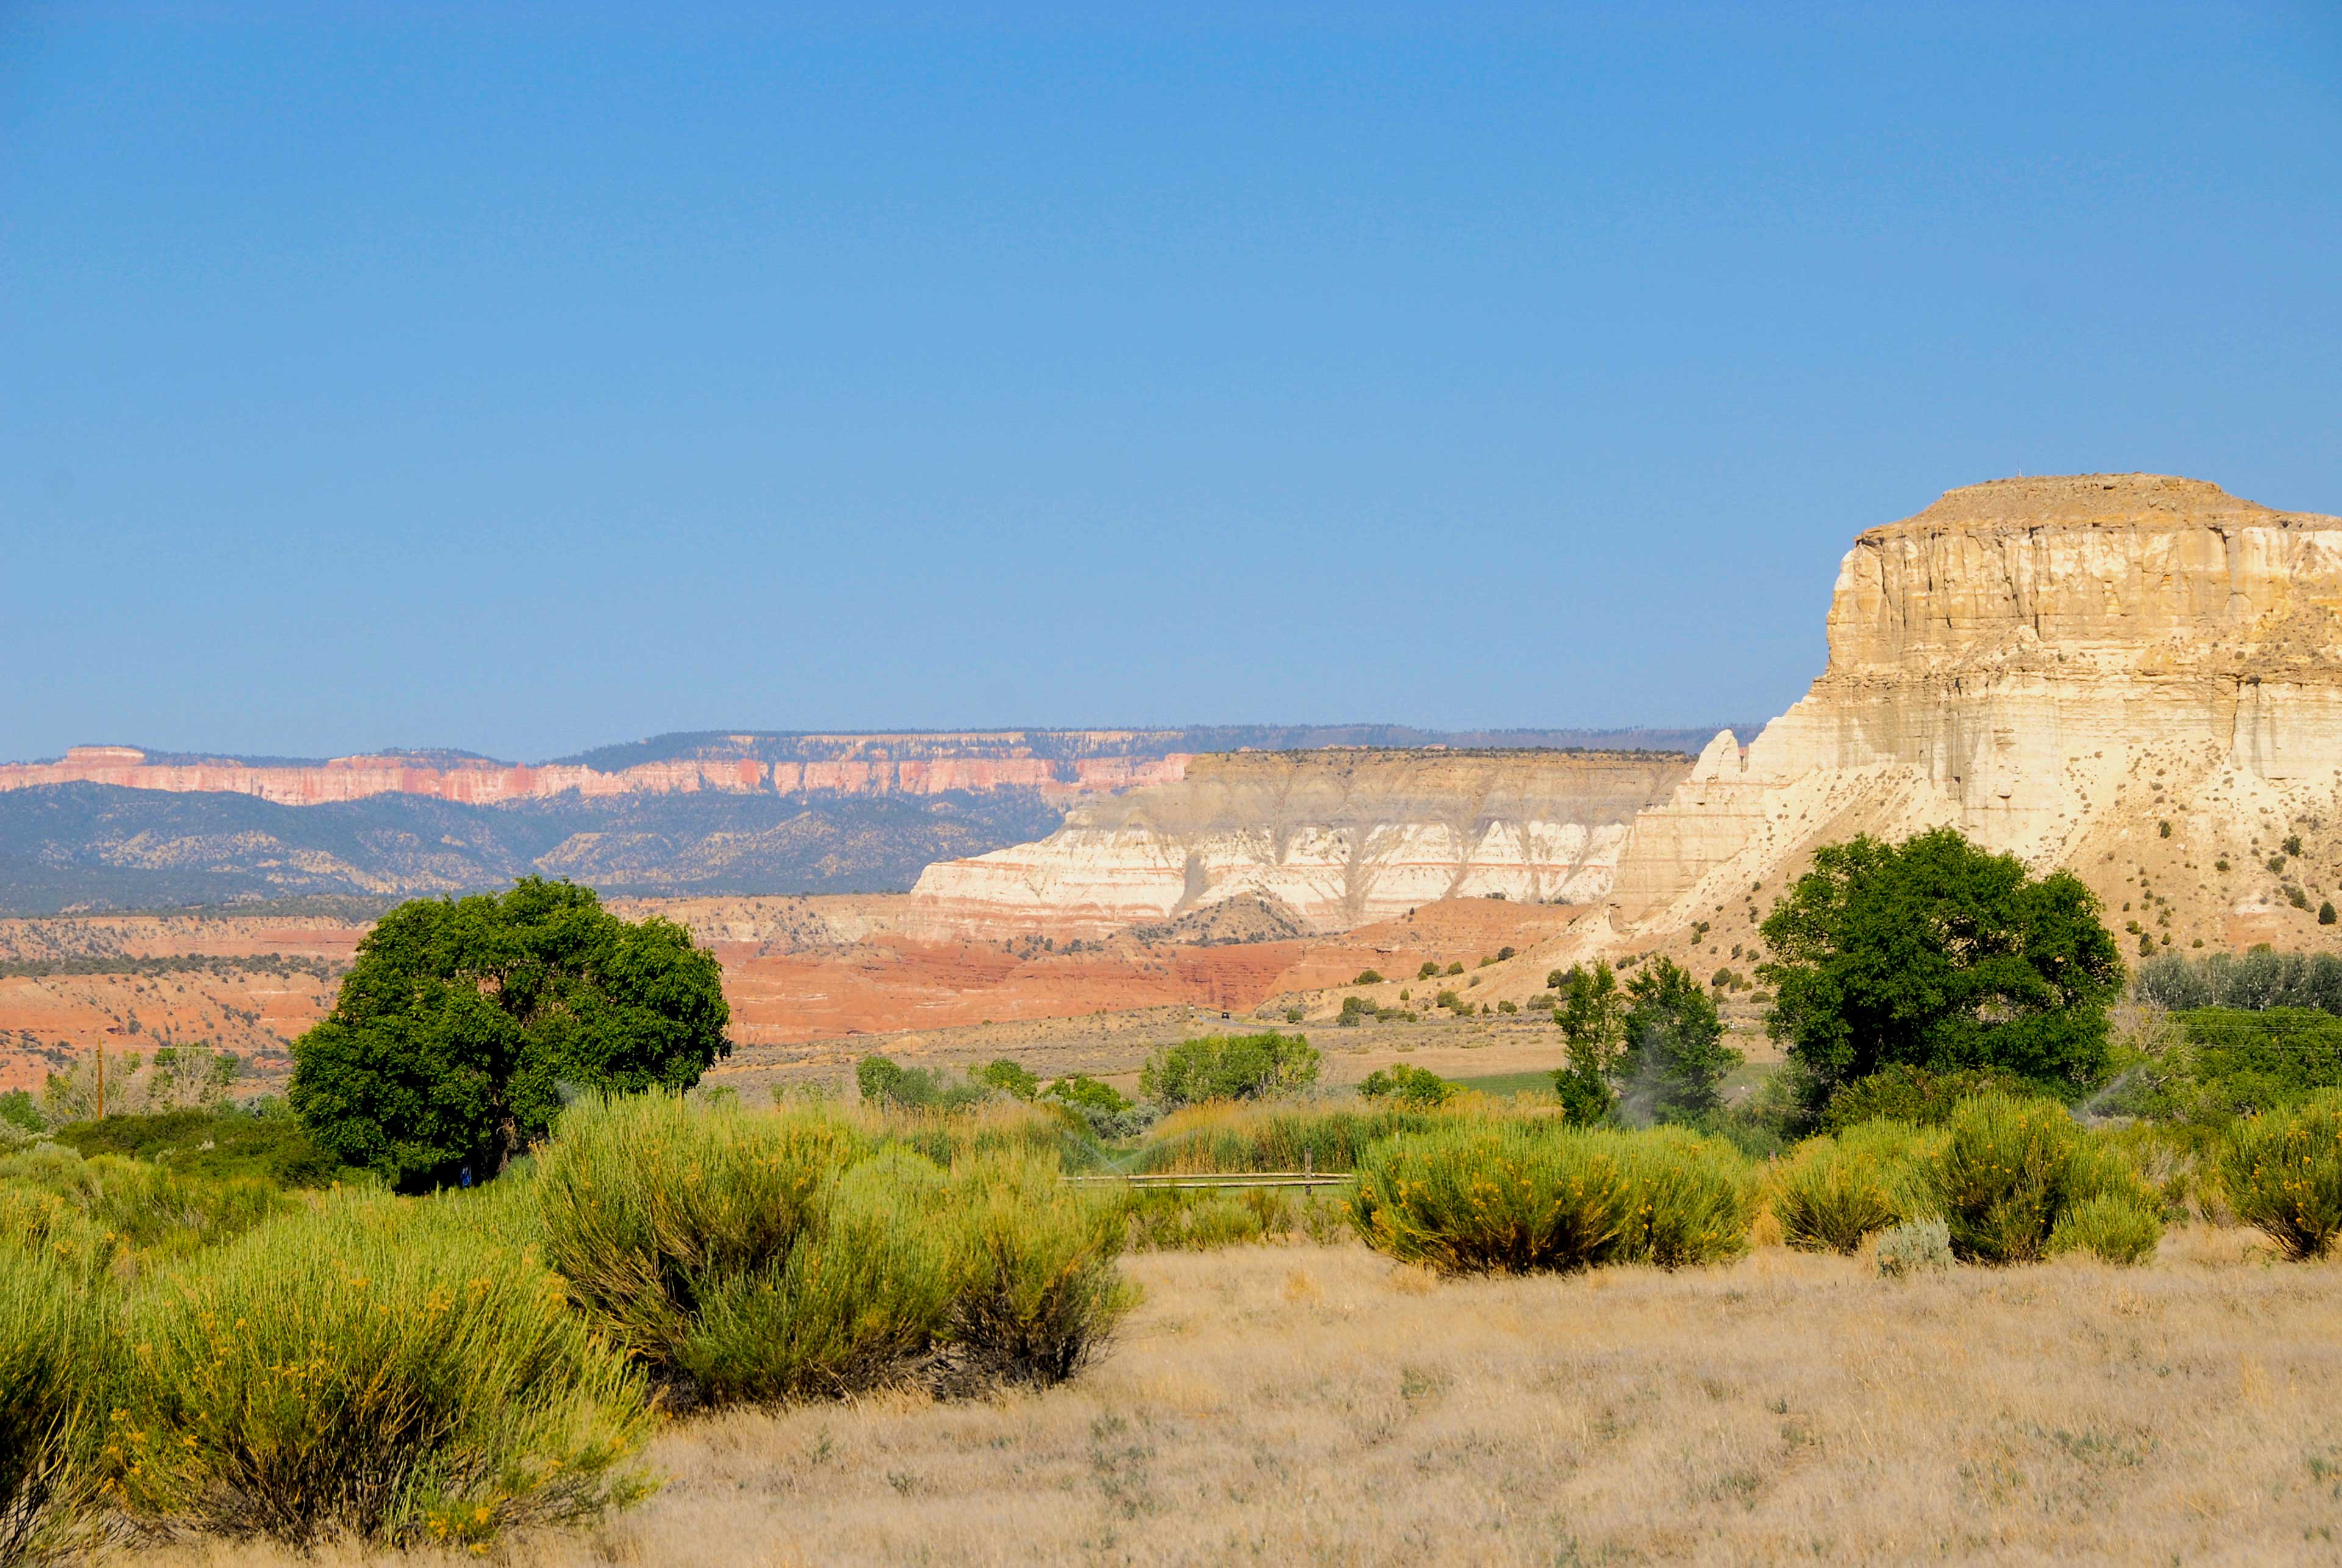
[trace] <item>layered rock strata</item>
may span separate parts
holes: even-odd
[[[1059,831],[1041,842],[929,866],[915,886],[906,928],[926,935],[998,935],[1023,930],[1089,936],[1139,922],[1161,922],[1244,894],[1286,908],[1309,931],[1334,932],[1445,898],[1486,895],[1547,903],[1585,903],[1604,897],[1635,813],[1665,796],[1692,768],[1689,757],[1664,753],[1313,751],[1201,756],[1189,763],[1183,780],[1077,807]]]
[[[707,792],[739,794],[936,794],[1025,789],[1058,803],[1181,777],[1186,758],[1180,754],[1065,758],[1015,754],[1015,746],[969,747],[976,754],[900,755],[884,743],[912,738],[875,736],[855,754],[805,760],[766,760],[747,755],[653,760],[609,770],[581,764],[510,764],[482,758],[358,755],[303,764],[260,764],[230,759],[155,759],[135,746],[75,746],[55,762],[0,764],[0,791],[80,782],[175,793],[235,793],[295,806],[343,803],[389,794],[421,795],[461,804],[491,804],[552,798],[573,791],[588,797]]]
[[[2097,882],[2117,915],[2147,892],[2182,879],[2203,906],[2195,923],[2270,894],[2242,878],[2242,860],[2287,859],[2276,887],[2332,882],[2331,867],[2270,854],[2288,836],[2322,843],[2342,766],[2342,518],[2273,510],[2198,480],[2127,474],[2003,480],[1955,490],[1914,517],[1860,534],[1840,565],[1828,619],[1828,665],[1806,695],[1743,751],[1728,731],[1710,746],[1670,799],[1638,816],[1619,868],[1609,916],[1624,929],[1666,930],[1727,904],[1814,844],[1864,830],[1895,834],[1945,823],[2039,867],[2071,864]]]

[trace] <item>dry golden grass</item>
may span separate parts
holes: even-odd
[[[718,1565],[809,1563],[1358,1563],[2336,1562],[2342,1547],[2342,1266],[2267,1264],[2248,1232],[2176,1232],[2153,1267],[2125,1272],[2077,1262],[1887,1283],[1867,1263],[1763,1248],[1732,1267],[1673,1273],[1622,1268],[1566,1278],[1441,1282],[1350,1245],[1146,1255],[1127,1263],[1148,1294],[1113,1354],[1069,1387],[956,1407],[898,1399],[677,1423],[653,1450],[672,1478],[661,1495],[594,1534],[537,1536],[506,1549],[511,1563]],[[279,1562],[273,1553],[219,1543],[135,1557],[143,1565]]]

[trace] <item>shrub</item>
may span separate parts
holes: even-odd
[[[1057,1101],[1080,1117],[1095,1137],[1105,1139],[1132,1136],[1144,1130],[1148,1114],[1109,1084],[1081,1074],[1055,1081],[1045,1093],[1045,1098]]]
[[[1685,1134],[1637,1134],[1541,1128],[1523,1123],[1455,1125],[1376,1143],[1363,1155],[1352,1203],[1353,1224],[1368,1244],[1393,1256],[1449,1273],[1565,1271],[1610,1262],[1646,1261],[1670,1267],[1731,1257],[1744,1248],[1756,1191],[1753,1173],[1740,1157]]]
[[[199,1178],[257,1177],[286,1187],[315,1188],[357,1176],[314,1140],[299,1120],[281,1109],[269,1115],[232,1109],[202,1108],[135,1115],[114,1115],[58,1129],[55,1140],[85,1154],[115,1154],[142,1160],[166,1162],[174,1172]]]
[[[512,1526],[582,1522],[646,1493],[650,1483],[628,1464],[653,1424],[644,1383],[568,1309],[564,1288],[531,1254],[476,1235],[468,1198],[415,1206],[376,1196],[340,1195],[315,1213],[278,1220],[189,1265],[143,1303],[133,1322],[134,1369],[107,1440],[123,1507],[148,1523],[182,1523],[229,1536],[266,1535],[301,1547],[342,1533],[384,1543],[481,1543]]]
[[[1441,974],[1441,966],[1434,960],[1426,960],[1419,968],[1416,978],[1419,981],[1434,978]]]
[[[2067,1208],[2052,1228],[2047,1251],[2053,1255],[2085,1252],[2110,1263],[2127,1266],[2147,1263],[2153,1258],[2163,1231],[2162,1216],[2156,1206],[2142,1196],[2117,1192],[2103,1192],[2084,1199]]]
[[[1342,1027],[1356,1027],[1365,1019],[1378,1016],[1378,1010],[1372,1004],[1356,995],[1345,997],[1336,1024]]]
[[[2342,1088],[2342,1022],[2322,1011],[2289,1006],[2271,1006],[2257,1011],[2207,1007],[2176,1015],[2177,1043],[2149,1053],[2139,1077],[2120,1098],[2120,1108],[2160,1118],[2217,1127],[2243,1115],[2282,1108],[2322,1089]]]
[[[1504,1014],[1517,1014],[1520,1010],[1516,1004],[1508,1000],[1502,1000],[1496,1004],[1497,1012]]]
[[[828,1203],[830,1184],[846,1167],[868,1154],[869,1139],[837,1119],[810,1114],[752,1115],[734,1109],[696,1110],[678,1097],[657,1095],[618,1101],[589,1098],[568,1110],[537,1163],[535,1184],[549,1262],[617,1344],[659,1370],[676,1367],[706,1292],[730,1279],[781,1265],[796,1236]]]
[[[548,1253],[581,1300],[618,1343],[698,1395],[725,1403],[833,1396],[916,1379],[949,1392],[1001,1381],[1046,1382],[1068,1374],[1094,1353],[1126,1304],[1114,1264],[1121,1229],[1109,1205],[1062,1182],[1060,1159],[1023,1147],[1015,1136],[964,1153],[950,1177],[908,1144],[874,1154],[871,1136],[824,1115],[757,1116],[656,1097],[573,1107],[541,1160],[537,1182]]]
[[[1361,971],[1352,984],[1359,985],[1376,984],[1384,983],[1384,978],[1377,971],[1368,968]]]
[[[1394,1104],[1416,1107],[1434,1107],[1446,1104],[1461,1091],[1458,1086],[1425,1069],[1403,1063],[1371,1073],[1359,1085],[1359,1094],[1369,1100],[1387,1099]]]
[[[972,1080],[955,1081],[946,1071],[919,1067],[905,1067],[882,1054],[873,1054],[861,1058],[855,1068],[857,1088],[864,1104],[884,1107],[953,1109],[979,1103],[991,1091],[986,1084]]]
[[[1928,1218],[1893,1226],[1881,1234],[1876,1254],[1877,1269],[1883,1277],[1901,1278],[1922,1272],[1939,1272],[1950,1268],[1954,1261],[1947,1227],[1942,1220]]]
[[[2290,1259],[2300,1260],[2327,1256],[2342,1231],[2342,1095],[2327,1091],[2287,1112],[2266,1114],[2245,1120],[2231,1132],[2219,1155],[2219,1174],[2238,1219],[2265,1232]]]
[[[1187,1108],[1166,1117],[1126,1163],[1131,1174],[1219,1174],[1299,1170],[1306,1164],[1320,1171],[1351,1171],[1366,1146],[1376,1139],[1444,1125],[1448,1117],[1436,1110],[1384,1103],[1362,1110],[1347,1106],[1306,1108],[1268,1104],[1206,1105]]]
[[[1997,1069],[1968,1069],[1937,1072],[1897,1063],[1845,1085],[1830,1097],[1818,1123],[1822,1131],[1835,1133],[1874,1120],[1887,1120],[1924,1126],[1939,1126],[1947,1122],[1961,1101],[1988,1092],[2025,1094],[2032,1087],[2013,1074]]]
[[[2318,924],[2322,925],[2333,925],[2337,924],[2337,916],[2336,906],[2330,899],[2321,903],[2317,916]]]
[[[150,1164],[104,1154],[87,1160],[62,1146],[38,1146],[0,1159],[0,1245],[32,1251],[87,1279],[127,1268],[182,1258],[241,1234],[290,1203],[273,1184],[251,1177],[213,1182],[182,1175]]]
[[[1753,1164],[1725,1142],[1701,1137],[1683,1128],[1661,1127],[1640,1133],[1596,1134],[1623,1145],[1622,1164],[1630,1177],[1630,1205],[1616,1261],[1649,1263],[1668,1269],[1731,1260],[1746,1251],[1761,1184]]]
[[[0,1123],[31,1134],[40,1134],[47,1129],[47,1122],[27,1090],[17,1089],[0,1094]]]
[[[1460,1012],[1468,1005],[1453,989],[1443,989],[1436,994],[1434,1005],[1455,1012]]]
[[[979,1387],[995,1382],[1042,1386],[1068,1379],[1106,1346],[1116,1325],[1136,1302],[1116,1266],[1124,1230],[1113,1205],[1065,1183],[1055,1169],[1033,1161],[991,1158],[975,1163],[953,1179],[958,1201],[952,1303],[949,1313],[950,1387]]]
[[[96,1543],[98,1493],[95,1443],[115,1392],[113,1337],[102,1332],[97,1300],[68,1274],[41,1259],[0,1247],[0,1565],[78,1560]]]
[[[1446,967],[1444,974],[1448,976],[1460,976],[1466,973],[1465,965],[1459,961],[1452,963]]]
[[[1772,1209],[1790,1247],[1853,1254],[1869,1235],[1932,1213],[1927,1171],[1931,1140],[1910,1124],[1871,1121],[1837,1135],[1807,1139],[1777,1171],[1773,1181]]]
[[[936,1218],[948,1210],[946,1177],[932,1162],[906,1149],[879,1154],[839,1176],[819,1217],[811,1221],[776,1263],[713,1276],[677,1353],[676,1362],[715,1402],[768,1401],[846,1396],[904,1381],[923,1365],[933,1348],[953,1294],[951,1238]]]
[[[1020,1064],[1010,1058],[998,1058],[972,1074],[972,1080],[1022,1101],[1032,1101],[1037,1096],[1040,1086],[1037,1077]]]
[[[1962,1103],[1948,1122],[1945,1144],[1936,1163],[1936,1181],[1956,1255],[1964,1261],[2000,1264],[2034,1262],[2047,1254],[2052,1233],[2069,1209],[2101,1194],[2114,1194],[2154,1214],[2154,1204],[2131,1170],[2110,1152],[2094,1146],[2061,1104],[1989,1093]]]
[[[1319,1053],[1302,1036],[1266,1033],[1253,1035],[1205,1037],[1154,1053],[1141,1069],[1141,1092],[1166,1109],[1213,1100],[1246,1100],[1274,1097],[1315,1083],[1319,1068]]]

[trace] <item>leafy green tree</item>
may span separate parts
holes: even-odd
[[[1762,934],[1774,958],[1758,968],[1777,995],[1767,1026],[1803,1072],[1811,1107],[1817,1111],[1840,1086],[1898,1063],[1942,1073],[1966,1068],[1997,1068],[2039,1082],[2084,1086],[2102,1075],[2107,1058],[2107,1009],[2124,984],[2123,964],[2091,890],[2067,872],[2032,878],[2015,856],[1987,854],[1949,827],[1892,844],[1865,835],[1825,848],[1763,923]]]
[[[1606,1119],[1615,1107],[1611,1082],[1624,1053],[1626,1000],[1608,963],[1599,960],[1590,971],[1580,965],[1548,974],[1548,984],[1561,995],[1554,1014],[1566,1040],[1567,1065],[1554,1072],[1556,1092],[1562,1101],[1566,1119],[1575,1124],[1589,1125]]]
[[[970,1075],[974,1081],[1008,1094],[1020,1101],[1032,1102],[1036,1096],[1041,1086],[1036,1076],[1016,1061],[1006,1057],[997,1059]]]
[[[1109,1084],[1086,1074],[1076,1074],[1051,1082],[1045,1096],[1076,1107],[1111,1116],[1120,1115],[1133,1109],[1133,1103]]]
[[[529,877],[503,895],[412,901],[389,912],[361,944],[333,1012],[295,1042],[289,1101],[317,1143],[344,1164],[373,1169],[405,1188],[447,1179],[468,1163],[488,1175],[547,1133],[566,1086],[619,1092],[689,1088],[730,1047],[720,965],[678,924],[658,918],[631,924],[606,912],[590,889]]]
[[[1422,1068],[1403,1063],[1371,1073],[1359,1085],[1359,1094],[1369,1100],[1389,1099],[1393,1104],[1412,1108],[1431,1108],[1442,1105],[1461,1092],[1460,1086]]]
[[[1304,1087],[1316,1081],[1320,1054],[1303,1036],[1286,1036],[1272,1032],[1243,1036],[1216,1036],[1187,1041],[1151,1055],[1141,1070],[1141,1092],[1166,1110],[1206,1101],[1269,1098]]]
[[[1627,1055],[1620,1069],[1626,1080],[1623,1096],[1628,1114],[1660,1122],[1689,1121],[1716,1109],[1722,1104],[1719,1086],[1723,1075],[1742,1062],[1741,1054],[1723,1044],[1723,1026],[1713,999],[1692,974],[1663,957],[1645,968],[1626,986],[1628,1004],[1623,1023]]]

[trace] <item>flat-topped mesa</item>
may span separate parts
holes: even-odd
[[[1784,853],[1795,839],[1783,792],[1803,790],[1797,810],[1810,827],[1835,814],[1844,831],[1954,824],[1979,841],[2044,864],[2069,859],[2136,761],[2149,751],[2194,778],[2219,766],[2271,784],[2329,774],[2342,757],[2342,518],[2275,510],[2197,480],[2147,474],[2092,474],[2001,480],[1954,490],[1915,516],[1858,534],[1840,565],[1828,619],[1828,665],[1805,697],[1756,737],[1740,769],[1711,770],[1637,829],[1620,875],[1620,915],[1650,916],[1762,834]]]
[[[1182,781],[1078,806],[1057,833],[1040,842],[928,866],[915,888],[906,929],[926,936],[996,936],[1027,931],[1086,938],[1141,922],[1158,922],[1241,895],[1285,908],[1311,931],[1340,931],[1446,897],[1486,895],[1552,903],[1586,903],[1605,896],[1630,820],[1689,774],[1692,759],[1672,753],[1325,750],[1197,756]]]
[[[383,794],[419,795],[477,805],[550,799],[573,791],[588,797],[700,793],[923,795],[1025,789],[1057,804],[1181,775],[1186,755],[1144,749],[1145,738],[1126,732],[1052,733],[1061,753],[1094,738],[1106,754],[1038,754],[1021,731],[996,734],[786,736],[786,747],[740,736],[740,744],[702,745],[693,754],[622,762],[629,748],[607,748],[606,766],[581,760],[524,765],[451,753],[391,753],[309,761],[153,755],[133,745],[75,745],[57,762],[0,764],[0,790],[81,783],[173,793],[234,793],[295,806],[348,802]]]

